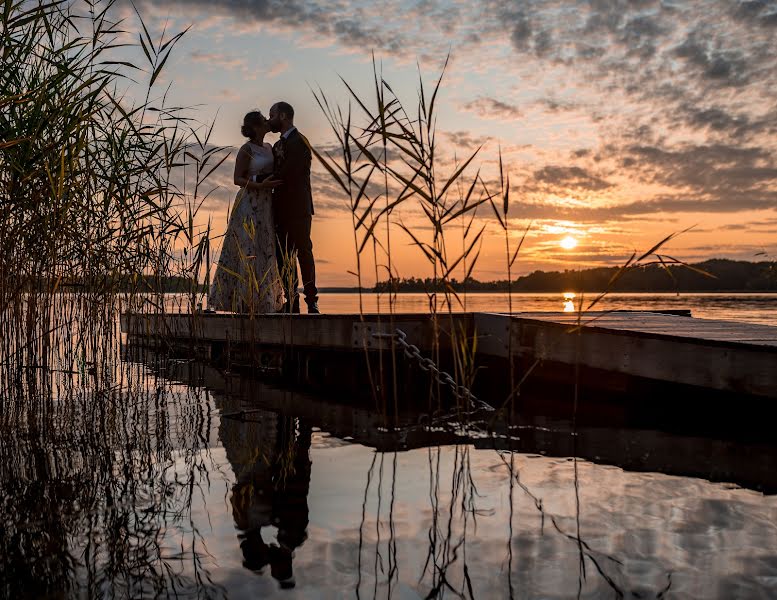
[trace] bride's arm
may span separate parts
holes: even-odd
[[[250,152],[246,145],[239,148],[236,159],[234,173],[234,184],[240,187],[246,187],[248,183],[250,183],[247,176],[251,157]]]

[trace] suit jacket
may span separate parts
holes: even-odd
[[[296,128],[286,139],[282,137],[273,147],[275,160],[274,177],[283,181],[283,185],[276,188],[273,193],[273,207],[275,215],[276,223],[287,223],[304,218],[310,218],[314,213],[310,176],[312,155],[309,144],[306,139]]]

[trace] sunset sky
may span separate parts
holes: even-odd
[[[274,100],[285,99],[296,107],[298,126],[319,149],[331,148],[333,136],[309,88],[320,86],[331,100],[346,105],[348,98],[339,76],[367,95],[372,87],[372,51],[382,63],[383,75],[406,104],[415,106],[419,63],[425,80],[432,85],[449,51],[451,58],[439,101],[438,138],[444,173],[452,171],[454,162],[485,144],[471,171],[481,166],[486,177],[495,177],[500,146],[512,183],[511,228],[515,243],[530,221],[534,221],[514,273],[616,264],[671,233],[696,225],[669,245],[667,253],[689,262],[717,256],[758,261],[757,252],[777,255],[777,1],[583,1],[447,0],[333,0],[154,0],[137,5],[156,32],[167,22],[171,31],[194,25],[174,52],[158,90],[172,82],[169,104],[198,105],[198,119],[215,119],[214,144],[241,145],[239,128],[244,112],[258,107],[266,113]],[[350,211],[323,170],[317,164],[313,179],[316,208],[313,237],[321,286],[353,285],[354,256]],[[505,277],[503,238],[489,207],[478,212],[488,226],[475,278],[486,280]],[[400,276],[428,276],[426,264],[404,233],[392,234],[392,258]],[[204,206],[220,233],[225,228],[228,202],[234,197],[230,168],[215,179],[223,185]],[[408,206],[403,220],[422,231],[420,212]],[[130,23],[132,10],[120,4]]]

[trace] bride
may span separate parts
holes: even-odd
[[[234,173],[234,183],[241,188],[236,197],[230,216],[216,272],[209,291],[208,309],[256,314],[280,311],[284,302],[283,292],[277,268],[275,249],[275,230],[272,209],[272,189],[282,183],[271,178],[274,162],[272,146],[264,141],[264,136],[271,131],[267,121],[260,111],[252,111],[245,115],[241,133],[249,139],[238,151]]]

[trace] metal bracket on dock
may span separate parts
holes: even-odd
[[[396,328],[399,327],[414,339],[418,339],[421,329],[420,323],[404,322],[391,324],[387,322],[354,322],[352,330],[352,342],[351,344],[353,348],[366,348],[369,350],[379,350],[392,349],[391,339],[395,337]]]

